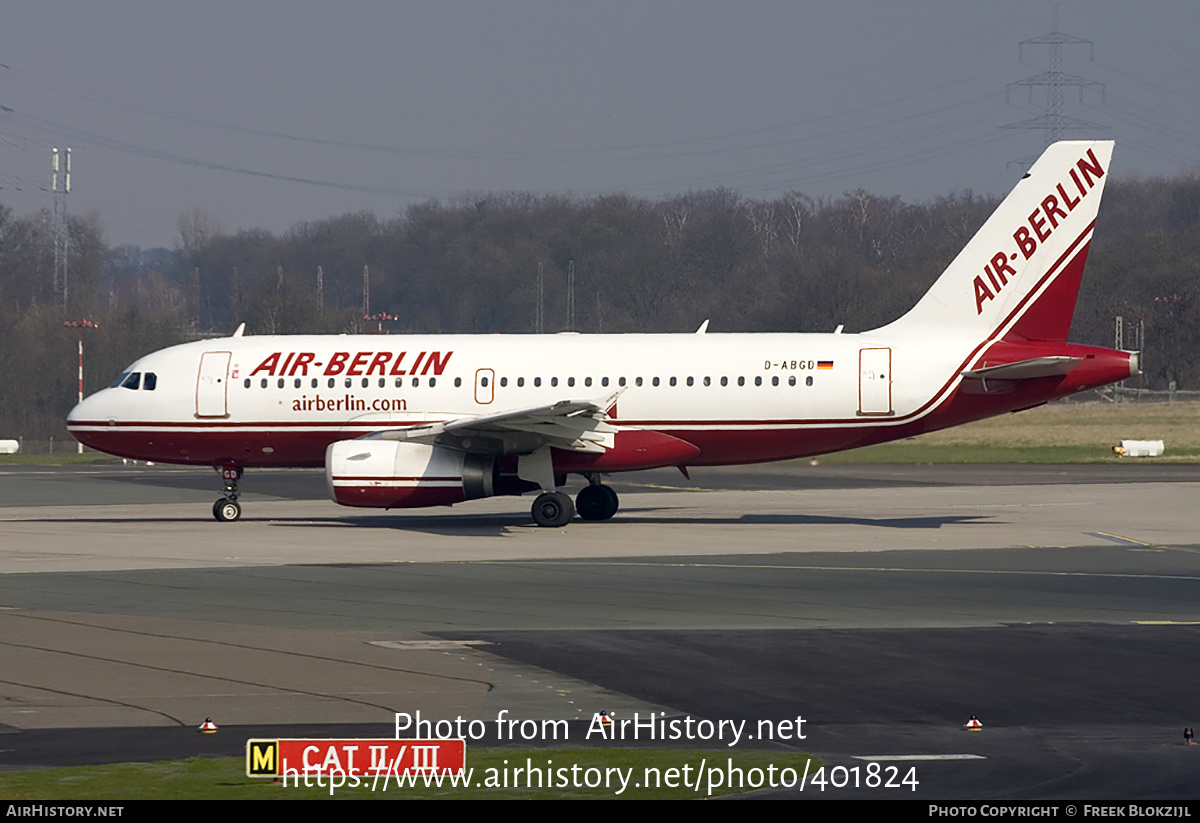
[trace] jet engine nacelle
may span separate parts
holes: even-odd
[[[326,450],[326,476],[332,499],[340,505],[382,508],[446,505],[495,495],[496,460],[490,456],[467,453],[445,447],[378,439],[356,439],[333,442]]]

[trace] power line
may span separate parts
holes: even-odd
[[[1103,101],[1104,83],[1063,71],[1063,46],[1088,46],[1091,58],[1094,59],[1094,43],[1059,31],[1057,8],[1054,17],[1054,28],[1052,32],[1021,41],[1019,45],[1019,59],[1023,59],[1025,46],[1048,46],[1049,70],[1008,84],[1006,91],[1006,101],[1013,87],[1026,87],[1032,104],[1035,88],[1044,88],[1046,99],[1045,113],[1040,116],[1007,124],[1000,127],[1007,129],[1030,129],[1044,131],[1044,148],[1062,139],[1066,130],[1093,130],[1108,127],[1066,115],[1063,91],[1066,87],[1078,88],[1079,102],[1083,104],[1085,88],[1100,88]],[[1015,162],[1028,167],[1034,158],[1026,158]]]

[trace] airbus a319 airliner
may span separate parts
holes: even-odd
[[[347,506],[393,508],[447,505],[478,498],[536,492],[532,518],[541,526],[565,526],[574,516],[603,521],[618,512],[618,496],[601,478],[605,473],[673,466],[681,468],[772,461],[827,453],[903,438],[1033,406],[1140,374],[1139,354],[1066,342],[1113,147],[1111,142],[1068,141],[1051,145],[913,309],[891,324],[865,333],[789,334],[694,334],[399,336],[242,336],[179,345],[139,358],[109,387],[85,399],[69,413],[68,428],[85,446],[139,460],[215,466],[222,474],[225,492],[212,509],[219,522],[240,518],[239,482],[246,467],[325,467],[331,498]],[[571,473],[587,479],[574,501],[560,489]]]

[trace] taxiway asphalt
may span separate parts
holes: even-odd
[[[0,768],[241,753],[247,736],[391,736],[393,711],[490,719],[506,708],[512,717],[570,719],[581,729],[594,711],[756,721],[805,716],[808,737],[785,744],[849,767],[861,756],[974,754],[983,759],[909,761],[922,779],[916,797],[1193,798],[1198,747],[1183,747],[1182,729],[1200,719],[1194,688],[1200,654],[1199,466],[1160,464],[1085,466],[820,466],[794,464],[693,473],[693,484],[667,471],[614,478],[623,509],[612,522],[540,530],[529,523],[526,501],[494,498],[440,512],[382,513],[342,509],[324,500],[320,472],[252,472],[244,483],[245,520],[222,525],[207,518],[217,484],[211,472],[164,467],[0,469],[0,733]],[[206,716],[223,726],[215,737],[193,732]],[[986,722],[980,734],[959,731],[970,713]],[[836,795],[889,796],[862,788]]]

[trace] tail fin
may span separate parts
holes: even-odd
[[[913,309],[886,328],[916,334],[933,328],[958,330],[975,338],[1066,342],[1114,144],[1110,141],[1063,141],[1051,145]]]

